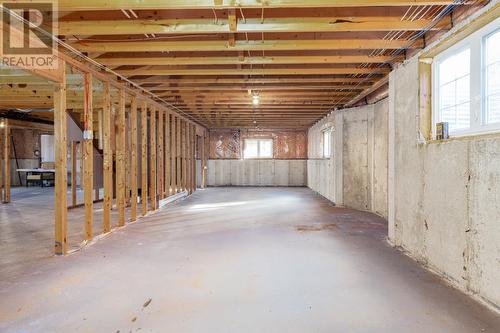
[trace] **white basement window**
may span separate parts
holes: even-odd
[[[244,152],[243,156],[245,159],[258,158],[273,158],[273,139],[244,139]]]
[[[433,105],[433,131],[435,131],[437,122],[448,122],[450,136],[455,136],[477,134],[500,130],[500,18],[472,34],[447,50],[436,56],[433,63],[433,88],[434,92]]]
[[[332,133],[331,129],[328,129],[323,131],[323,158],[329,158],[331,155],[331,133]]]
[[[500,123],[500,30],[497,30],[485,38],[485,49],[484,76],[485,98],[485,124],[489,124]]]

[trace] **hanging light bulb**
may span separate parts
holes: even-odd
[[[259,105],[260,101],[260,99],[258,95],[253,95],[253,105]]]

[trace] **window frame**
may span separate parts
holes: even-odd
[[[243,141],[243,150],[242,159],[248,160],[255,159],[273,159],[274,157],[274,142],[273,138],[244,138]],[[245,153],[248,140],[257,141],[257,157],[245,157]],[[271,142],[271,156],[269,157],[262,157],[261,155],[260,146],[260,142],[263,141]]]
[[[322,158],[327,159],[331,158],[332,156],[332,132],[333,132],[331,127],[325,129],[321,131],[322,137]],[[329,138],[329,151],[327,156],[325,153],[325,134],[327,134],[328,132]]]
[[[431,99],[432,111],[431,115],[432,121],[432,138],[436,139],[436,124],[440,122],[441,116],[439,105],[439,65],[444,60],[468,48],[470,49],[470,71],[469,98],[470,126],[467,128],[459,129],[449,132],[450,138],[483,134],[488,134],[500,131],[500,122],[487,124],[486,122],[486,75],[485,70],[486,50],[486,38],[496,32],[500,31],[500,18],[497,18],[488,24],[477,30],[457,43],[444,50],[433,57],[432,66],[431,90],[432,94],[432,101]]]
[[[500,23],[499,26],[494,28],[493,30],[488,32],[482,36],[481,59],[481,89],[482,93],[481,98],[482,105],[481,106],[481,124],[485,126],[491,127],[491,128],[500,130],[500,121],[492,123],[486,123],[487,115],[487,99],[486,88],[487,78],[486,71],[488,64],[486,64],[486,59],[487,55],[486,48],[487,44],[486,42],[489,37],[497,33],[500,33]]]

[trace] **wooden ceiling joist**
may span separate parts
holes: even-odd
[[[188,91],[192,93],[196,93],[200,91],[241,91],[253,90],[262,91],[291,90],[295,90],[295,93],[300,93],[305,90],[330,90],[334,89],[339,90],[339,89],[354,90],[362,90],[367,87],[372,86],[368,83],[360,83],[356,85],[344,85],[338,84],[321,86],[317,85],[308,86],[304,85],[282,86],[259,85],[245,86],[222,86],[218,85],[210,86],[178,86],[160,85],[147,88],[148,90],[153,92],[168,91],[174,92],[175,91]]]
[[[139,50],[142,52],[177,52],[196,51],[200,52],[205,51],[269,51],[292,50],[340,50],[381,49],[422,48],[424,44],[422,39],[417,39],[411,42],[404,40],[396,39],[392,40],[376,39],[341,39],[331,40],[326,39],[322,40],[260,40],[236,41],[233,47],[226,41],[122,41],[98,42],[84,41],[71,45],[84,52],[98,52],[102,53],[111,52],[133,52]]]
[[[268,18],[264,20],[258,19],[242,19],[236,20],[235,16],[229,16],[229,19],[222,19],[215,21],[211,19],[176,20],[146,20],[142,19],[130,20],[69,21],[60,21],[59,26],[59,34],[64,35],[128,35],[151,34],[204,34],[227,33],[296,32],[322,32],[361,31],[416,31],[421,30],[431,25],[431,21],[427,19],[412,20],[402,20],[398,17],[390,16],[348,17],[318,18]],[[432,31],[450,27],[450,19],[446,18],[437,24],[432,26]]]
[[[367,63],[384,63],[404,60],[402,56],[380,56],[358,55],[346,56],[289,56],[245,57],[241,59],[238,57],[148,57],[130,57],[124,58],[120,57],[106,58],[98,58],[97,60],[102,64],[110,66],[135,65],[136,66],[148,66],[152,65],[159,66],[165,66],[204,65],[239,65],[284,64],[344,64]]]
[[[203,8],[208,9],[247,8],[295,8],[308,7],[312,8],[327,7],[360,7],[383,6],[438,5],[447,5],[454,2],[451,0],[361,0],[356,1],[346,0],[270,0],[266,1],[258,0],[198,0],[194,1],[176,0],[151,0],[147,1],[139,0],[124,0],[116,1],[88,0],[84,1],[76,0],[59,0],[58,7],[60,11],[113,10],[129,9],[138,10],[152,9],[156,10],[165,9],[199,9]]]
[[[292,76],[282,77],[272,77],[250,78],[246,77],[236,78],[219,77],[201,78],[194,76],[191,78],[179,78],[167,76],[154,76],[144,79],[134,79],[134,82],[141,85],[152,84],[232,84],[238,84],[242,85],[253,84],[274,84],[281,83],[285,84],[304,83],[348,83],[352,84],[361,83],[369,83],[377,80],[377,74],[369,78],[339,77],[324,76],[320,77],[309,76],[303,77],[296,77]]]
[[[124,76],[151,75],[191,75],[195,74],[204,75],[277,75],[323,75],[327,74],[331,75],[340,74],[370,74],[374,73],[383,74],[391,72],[389,68],[365,68],[352,67],[348,68],[267,68],[261,69],[257,68],[253,69],[175,69],[150,68],[146,69],[118,70],[116,71]]]

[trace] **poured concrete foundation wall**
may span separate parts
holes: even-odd
[[[323,119],[309,130],[308,145],[309,154],[308,169],[308,186],[317,192],[338,205],[363,210],[372,211],[387,218],[387,193],[388,115],[388,100],[383,100],[375,104],[338,111]],[[329,128],[333,128],[332,143],[332,156],[327,159],[322,158],[322,132]]]
[[[389,238],[392,243],[403,248],[413,256],[444,276],[461,289],[476,294],[491,304],[500,305],[500,135],[468,137],[440,142],[419,140],[419,100],[418,59],[414,58],[390,73],[389,114],[390,150],[389,159],[389,198]]]
[[[307,171],[306,160],[208,160],[208,186],[306,186],[306,173]]]

